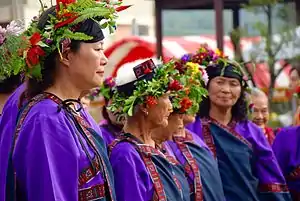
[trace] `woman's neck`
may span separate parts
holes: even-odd
[[[173,136],[176,137],[186,137],[185,128],[182,128],[178,129],[178,130],[174,132]]]
[[[70,82],[69,83],[68,79],[64,79],[65,80],[61,81],[62,79],[58,79],[55,83],[55,84],[50,87],[45,91],[51,93],[52,93],[59,97],[59,98],[63,100],[70,99],[79,99],[81,95],[82,91],[83,90],[79,89]]]
[[[216,120],[223,125],[225,125],[225,126],[229,124],[232,118],[231,109],[232,108],[221,108],[213,105],[212,104],[209,112],[209,116],[214,119]]]
[[[7,100],[10,95],[11,94],[0,94],[0,114],[2,114],[2,111],[5,104]]]
[[[155,147],[155,143],[151,136],[151,130],[146,122],[145,118],[144,117],[140,118],[140,117],[138,118],[130,117],[125,124],[123,129],[125,133],[129,133],[136,137],[144,143],[153,147]]]

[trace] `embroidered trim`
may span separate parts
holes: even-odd
[[[114,201],[113,196],[112,188],[113,186],[110,182],[108,170],[107,169],[104,161],[100,154],[96,154],[98,155],[98,161],[99,159],[104,171],[104,175],[108,189],[111,201]],[[82,117],[78,115],[74,115],[77,120],[82,127],[85,134],[86,134],[93,144],[95,146],[94,142],[92,136],[88,130],[86,130],[90,127],[89,125],[86,121],[86,120],[82,118]],[[95,151],[97,151],[97,148],[95,147]]]
[[[202,128],[203,134],[203,138],[206,144],[211,151],[215,159],[217,158],[217,153],[216,146],[215,146],[213,138],[210,132],[209,123],[207,121],[203,121]]]
[[[79,186],[81,186],[86,183],[88,182],[98,174],[100,170],[100,164],[99,164],[97,159],[96,156],[92,162],[95,168],[96,172],[93,170],[92,166],[90,166],[82,171],[81,172],[79,176],[78,183]]]
[[[246,139],[241,135],[234,130],[235,127],[237,123],[236,121],[232,121],[227,125],[229,126],[225,126],[221,124],[217,121],[211,118],[210,118],[209,122],[212,123],[213,123],[227,131],[227,132],[231,134],[238,139],[247,145],[252,149],[252,144]]]
[[[283,184],[276,184],[272,183],[274,184],[260,184],[259,187],[259,191],[262,192],[277,192],[275,193],[284,192],[289,192],[288,189],[287,185]]]
[[[129,137],[123,135],[121,136],[120,136],[112,142],[109,146],[110,154],[112,150],[118,143],[125,141],[129,142],[129,143],[133,144],[136,149],[140,154],[143,161],[149,173],[154,186],[155,192],[153,196],[153,199],[159,201],[167,201],[166,193],[165,192],[163,186],[163,184],[160,178],[157,170],[156,167],[151,158],[151,154],[162,155],[164,155],[152,147],[145,145],[139,144],[134,140]]]
[[[184,164],[184,168],[187,178],[191,172],[192,174],[193,172],[194,178],[193,185],[190,186],[193,188],[189,189],[195,194],[195,201],[203,201],[204,199],[203,190],[201,181],[201,177],[199,168],[197,163],[195,159],[191,153],[188,147],[182,140],[183,140],[181,136],[178,140],[178,137],[174,137],[174,140],[180,150],[183,154],[185,158],[186,162],[185,166]],[[186,132],[186,137],[187,141],[185,142],[190,142],[190,139],[192,139],[192,135],[188,132]]]
[[[286,176],[286,179],[289,180],[299,180],[300,178],[300,165],[296,167],[291,173]]]
[[[104,184],[100,184],[84,189],[80,189],[79,192],[79,201],[91,201],[97,199],[105,198],[105,186]]]

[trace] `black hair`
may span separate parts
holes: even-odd
[[[0,81],[0,93],[3,94],[9,94],[13,92],[21,83],[21,77],[18,73],[18,75],[13,75]]]
[[[42,79],[33,78],[29,78],[27,82],[27,88],[21,96],[20,99],[20,103],[22,103],[24,99],[28,100],[32,98],[38,94],[42,92],[53,85],[55,80],[55,75],[57,66],[57,62],[58,50],[54,51],[49,55],[45,58],[41,71]],[[38,24],[38,29],[43,30],[47,24],[49,19],[50,19],[49,15],[55,15],[56,9],[55,11],[55,6],[53,6],[47,10],[40,16]],[[73,41],[72,39],[70,46],[70,50],[74,52],[78,51],[80,47],[80,41]]]

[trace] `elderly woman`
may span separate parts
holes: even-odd
[[[104,37],[99,21],[103,19],[112,26],[115,22],[116,10],[118,5],[108,5],[107,3],[84,0],[75,1],[57,1],[58,5],[43,12],[38,21],[34,20],[22,38],[26,46],[15,53],[19,66],[12,66],[12,71],[23,71],[28,78],[26,88],[20,100],[22,108],[19,113],[13,142],[8,149],[10,153],[9,158],[7,156],[1,157],[1,166],[7,159],[8,163],[7,169],[0,169],[7,172],[6,195],[6,200],[24,200],[33,201],[38,200],[49,201],[59,200],[63,201],[70,200],[115,200],[113,177],[107,154],[106,147],[97,124],[84,110],[79,100],[82,93],[100,85],[103,78],[103,73],[107,60],[103,53],[103,41]],[[7,149],[8,145],[1,146],[1,155],[3,149]],[[1,137],[12,139],[11,135]]]
[[[278,162],[285,177],[290,191],[293,199],[293,201],[299,201],[300,199],[300,157],[299,153],[300,151],[300,126],[293,126],[295,127],[290,127],[282,129],[277,135],[273,144],[273,149],[278,161]]]
[[[208,93],[208,98],[203,101],[200,106],[199,115],[194,123],[188,126],[189,129],[203,139],[214,155],[217,160],[226,199],[231,201],[246,200],[267,200],[271,201],[282,200],[290,200],[290,196],[282,174],[276,159],[261,129],[247,119],[247,106],[244,95],[247,86],[243,74],[242,68],[238,63],[224,59],[219,59],[213,64],[209,65],[206,69],[209,77],[209,81],[207,85]]]
[[[175,156],[176,160],[184,167],[185,173],[190,185],[190,194],[191,200],[220,201],[225,200],[221,178],[218,169],[218,165],[209,149],[200,138],[200,137],[195,134],[190,132],[184,128],[184,123],[193,122],[198,111],[200,102],[202,101],[202,96],[206,96],[207,92],[203,87],[204,85],[203,77],[205,76],[205,70],[195,63],[187,62],[184,67],[183,75],[174,80],[170,86],[170,90],[173,90],[171,100],[174,112],[169,116],[169,123],[167,127],[156,129],[153,133],[153,137],[157,142],[163,136],[168,137],[173,140],[164,144],[167,154]],[[184,84],[180,84],[181,80]]]
[[[249,107],[250,107],[251,121],[261,128],[264,134],[270,145],[272,145],[273,142],[275,138],[275,133],[273,129],[269,127],[268,128],[269,114],[269,109],[268,98],[266,94],[264,92],[257,88],[253,88],[252,90],[251,88],[250,101],[251,103]]]
[[[169,65],[164,65],[157,68],[151,59],[133,68],[119,68],[116,79],[117,89],[113,97],[110,110],[115,111],[121,107],[123,112],[127,115],[123,129],[125,134],[120,135],[110,146],[110,159],[115,177],[115,183],[117,200],[122,201],[132,200],[137,201],[162,200],[178,201],[189,200],[188,184],[182,172],[183,177],[176,177],[175,172],[175,168],[165,155],[156,148],[156,144],[151,135],[154,128],[161,127],[166,127],[168,124],[168,118],[173,109],[169,97],[168,88],[169,78],[174,69]]]

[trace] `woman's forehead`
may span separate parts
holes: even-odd
[[[218,76],[214,78],[213,79],[213,80],[217,80],[228,81],[240,81],[236,78],[231,78],[222,76]]]

